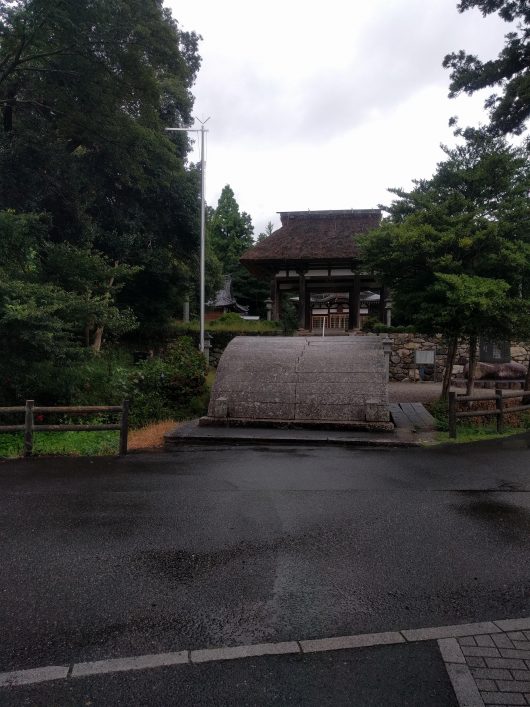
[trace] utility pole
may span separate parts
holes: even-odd
[[[168,132],[192,132],[201,133],[201,215],[200,238],[200,341],[199,348],[202,354],[205,349],[205,149],[204,145],[205,141],[205,124],[210,120],[210,116],[206,120],[202,121],[196,118],[201,125],[200,129],[186,128],[165,128]]]

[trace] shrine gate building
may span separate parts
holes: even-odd
[[[390,324],[390,300],[388,291],[363,268],[356,236],[378,227],[381,220],[381,211],[377,209],[280,212],[281,227],[242,255],[241,262],[254,276],[271,281],[272,319],[280,320],[282,303],[287,298],[298,304],[299,328],[308,331],[321,329],[323,325],[327,330],[344,331],[359,329],[364,318],[371,316]]]

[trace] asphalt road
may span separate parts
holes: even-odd
[[[529,615],[530,539],[530,436],[508,441],[426,449],[355,450],[339,448],[196,448],[169,454],[131,456],[124,459],[46,459],[0,463],[0,531],[2,558],[0,577],[0,671],[183,649],[302,639]],[[279,657],[257,661],[266,673],[272,663],[305,659]],[[23,688],[43,696],[50,687]],[[127,677],[106,678],[114,686]],[[271,697],[255,704],[277,704]],[[95,691],[103,678],[92,678]]]
[[[249,659],[189,667],[167,668],[135,673],[118,674],[48,683],[0,691],[1,705],[41,707],[97,707],[102,706],[145,707],[175,705],[179,707],[259,706],[268,707],[299,706],[336,707],[342,705],[357,707],[458,707],[447,673],[435,644],[418,644],[398,647],[384,647],[317,654],[302,657],[282,656]]]

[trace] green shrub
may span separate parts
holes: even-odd
[[[427,407],[436,421],[436,427],[438,431],[444,432],[448,431],[448,401],[445,399],[438,399],[427,404]]]
[[[377,318],[373,316],[368,316],[363,322],[361,327],[363,331],[369,332],[374,331],[374,328],[380,324],[381,324]]]
[[[389,326],[385,324],[380,322],[376,322],[371,329],[375,333],[415,333],[415,327],[411,326],[402,326],[404,325],[396,326]]]
[[[162,356],[148,359],[137,364],[129,379],[129,396],[131,403],[130,423],[134,428],[165,419],[178,419],[190,415],[190,406],[196,398],[201,396],[205,391],[206,365],[204,358],[190,337],[181,337],[169,346]]]

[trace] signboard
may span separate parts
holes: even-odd
[[[435,357],[436,353],[435,350],[428,350],[424,351],[420,350],[415,350],[415,361],[416,365],[435,365]]]
[[[486,339],[481,338],[480,342],[479,361],[486,363],[509,363],[511,360],[511,349],[509,341],[500,341],[496,342]]]

